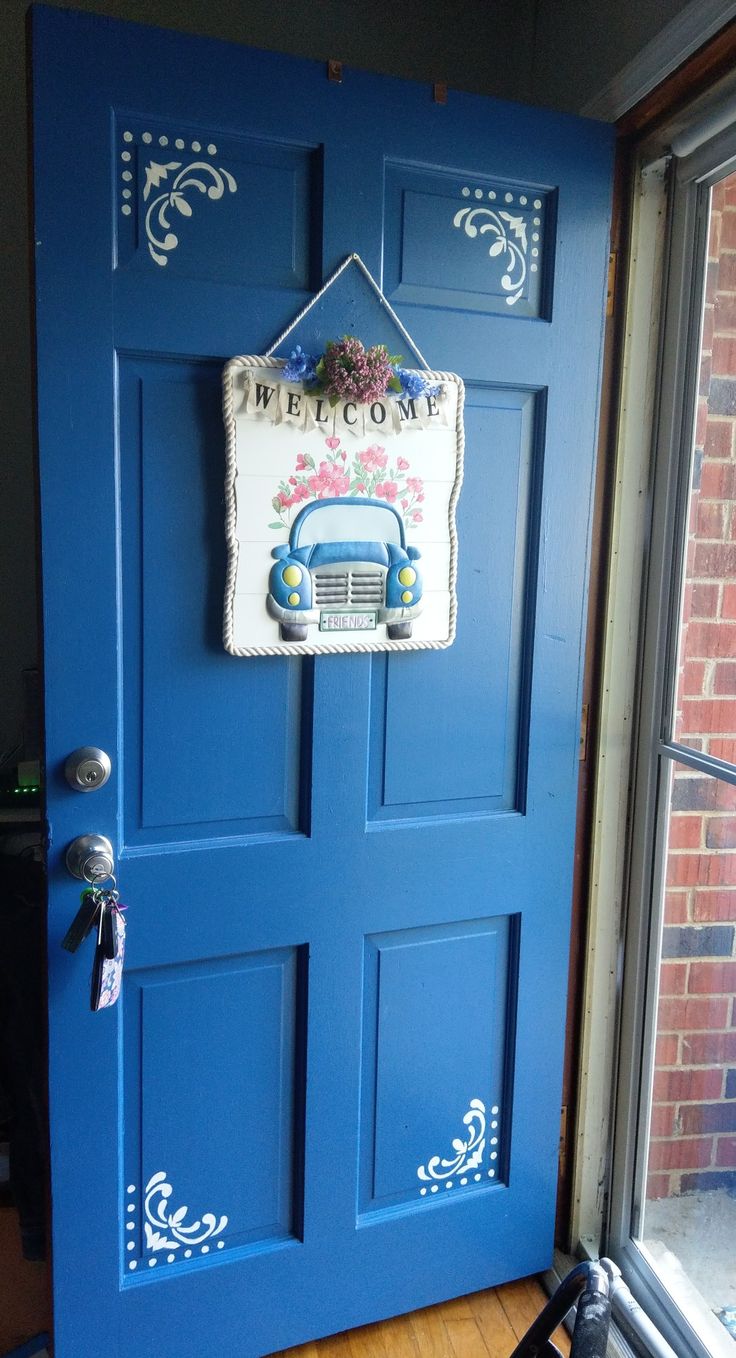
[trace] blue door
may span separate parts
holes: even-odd
[[[34,13],[38,396],[43,538],[50,906],[50,1045],[56,1358],[187,1358],[261,1354],[542,1269],[551,1257],[569,928],[582,634],[607,244],[612,135],[601,125],[452,92],[446,106],[433,104],[429,88],[348,70],[341,85],[328,82],[323,65],[43,8]],[[466,474],[459,505],[458,632],[446,652],[236,659],[221,640],[225,553],[221,371],[231,355],[262,352],[350,251],[361,255],[434,368],[459,372],[466,384]],[[127,914],[128,952],[122,998],[113,1010],[89,1012],[90,944],[71,957],[59,945],[80,900],[63,858],[69,841],[87,831],[110,837]],[[292,338],[314,352],[347,332],[410,355],[358,269],[347,270]],[[111,754],[112,778],[87,796],[71,790],[62,773],[68,753],[90,743]]]

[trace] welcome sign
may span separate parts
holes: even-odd
[[[246,380],[242,413],[248,418],[257,420],[264,419],[274,424],[287,424],[304,431],[320,429],[327,435],[338,433],[361,437],[366,433],[390,437],[405,431],[447,426],[452,401],[446,391],[415,398],[397,398],[387,397],[365,404],[353,400],[339,401],[332,405],[326,396],[313,395],[301,386],[254,376]]]
[[[457,555],[455,512],[463,470],[463,383],[454,373],[428,373],[434,393],[410,398],[389,395],[373,401],[329,400],[299,383],[282,380],[282,361],[257,355],[233,358],[225,367],[223,385],[227,451],[226,485],[228,561],[224,629],[225,648],[236,656],[441,648],[449,646],[455,636]]]

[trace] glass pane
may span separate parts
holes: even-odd
[[[714,186],[711,199],[708,262],[700,357],[700,379],[689,507],[686,568],[680,623],[678,685],[673,736],[677,741],[736,764],[736,459],[734,431],[736,427],[736,173]]]
[[[736,787],[676,764],[668,811],[668,843],[659,975],[659,999],[650,1108],[647,1187],[638,1240],[657,1273],[711,1353],[736,1356],[736,936]]]

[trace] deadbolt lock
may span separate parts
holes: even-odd
[[[96,747],[87,746],[78,748],[67,758],[64,771],[68,783],[75,791],[88,792],[98,789],[108,781],[111,771],[111,762],[107,753]]]

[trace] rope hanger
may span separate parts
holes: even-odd
[[[431,371],[430,366],[417,345],[400,319],[359,254],[354,252],[349,254],[328,278],[317,293],[301,310],[265,352],[266,357],[271,358],[276,350],[293,331],[351,264],[357,265],[385,310],[420,363],[426,370]]]

